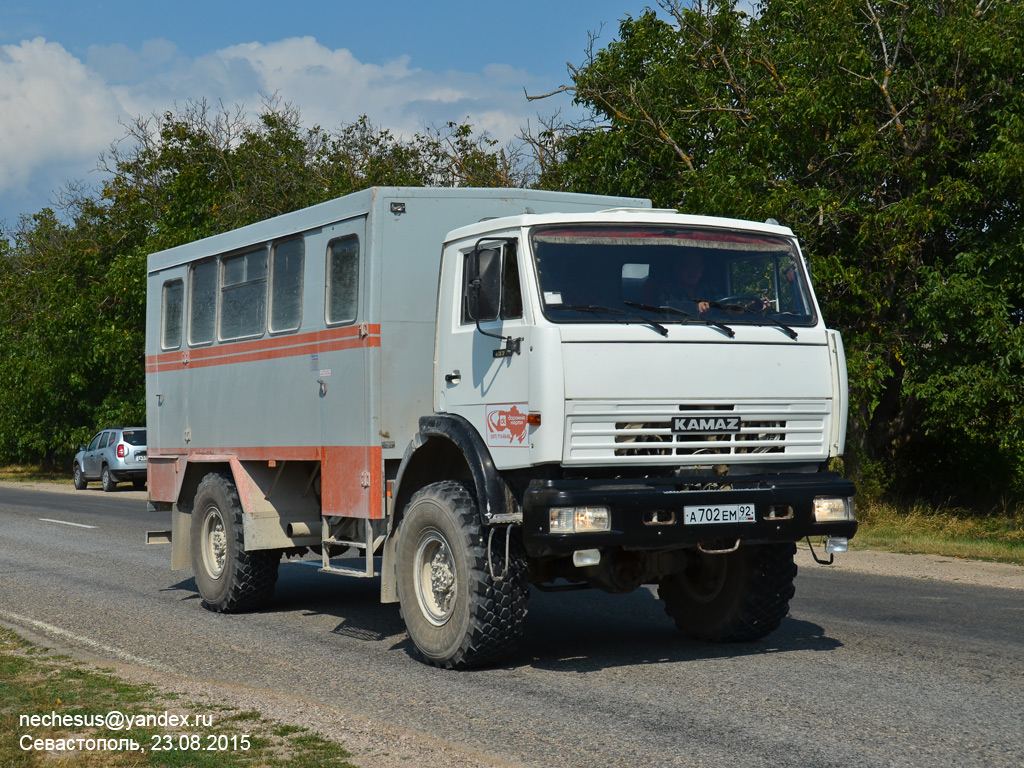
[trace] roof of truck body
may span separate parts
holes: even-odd
[[[403,200],[450,200],[456,207],[460,201],[481,200],[522,203],[524,212],[529,212],[531,201],[541,203],[549,210],[555,203],[563,203],[578,211],[580,206],[598,208],[621,206],[649,208],[651,204],[647,199],[508,188],[372,187],[312,206],[258,222],[233,230],[151,254],[148,261],[149,272],[155,272],[210,255],[242,249],[290,235],[313,230],[361,215],[384,213],[384,201]]]

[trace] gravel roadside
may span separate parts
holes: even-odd
[[[855,538],[850,544],[850,552],[837,554],[832,569],[888,576],[958,582],[982,586],[1024,590],[1024,567],[1014,564],[989,562],[922,554],[905,554],[868,550],[857,550]],[[806,543],[798,546],[796,561],[800,567],[816,567]],[[818,550],[819,557],[824,553]]]
[[[151,684],[193,702],[234,707],[240,710],[259,710],[264,717],[283,724],[305,727],[345,746],[353,755],[351,762],[361,768],[402,768],[412,765],[422,768],[517,768],[520,763],[506,761],[434,739],[426,734],[396,728],[388,723],[280,692],[188,679],[151,669],[114,663],[113,670],[128,682]],[[1024,590],[1024,567],[1008,564],[983,562],[928,555],[908,555],[857,549],[853,540],[851,551],[835,558],[834,569],[880,575],[948,581],[1002,588]],[[112,662],[75,648],[62,647],[58,639],[38,636],[19,627],[17,631],[32,641],[110,669]],[[71,483],[16,483],[0,481],[0,486],[61,493],[102,493],[98,486],[76,492]],[[803,545],[798,548],[797,562],[800,567],[815,568],[809,549]],[[116,496],[146,500],[146,492],[130,490],[125,486]]]

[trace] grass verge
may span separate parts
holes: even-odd
[[[70,481],[72,477],[70,465],[66,471],[29,466],[6,465],[0,467],[0,481],[23,482],[61,482]]]
[[[145,767],[232,768],[255,766],[262,768],[355,768],[346,759],[351,755],[340,746],[302,728],[275,723],[261,717],[261,712],[183,702],[149,685],[130,684],[113,675],[39,648],[6,629],[0,627],[0,764],[6,768],[141,768]],[[129,729],[111,730],[107,715],[119,711],[137,723]],[[181,725],[181,717],[187,718],[187,725]]]
[[[878,503],[856,508],[860,525],[852,546],[858,549],[879,550],[915,554],[932,554],[961,558],[1012,563],[1024,565],[1024,510],[1007,510],[980,516],[969,511],[915,506],[907,508]]]

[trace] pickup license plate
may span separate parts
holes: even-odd
[[[726,505],[684,506],[684,524],[692,525],[711,524],[731,524],[756,522],[755,509],[754,504],[724,504]]]

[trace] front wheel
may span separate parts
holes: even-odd
[[[464,483],[445,481],[426,486],[411,498],[397,535],[398,581],[399,602],[409,635],[423,659],[438,667],[461,668],[489,663],[513,651],[522,633],[529,590],[526,578],[526,565],[515,540],[509,542],[509,563],[505,563],[505,530],[497,531],[491,543],[491,565],[487,564],[488,531],[481,524],[474,499]]]
[[[212,473],[205,476],[198,486],[192,515],[190,535],[192,565],[203,606],[214,612],[233,612],[258,609],[268,602],[275,588],[281,554],[279,550],[246,551],[244,547],[242,509],[234,483],[224,474]]]
[[[86,489],[88,484],[81,467],[78,463],[74,463],[74,486],[76,490],[82,490]]]
[[[762,638],[776,630],[789,610],[789,601],[795,592],[793,583],[798,569],[794,562],[795,545],[790,543],[742,547],[732,554],[705,554],[694,550],[684,571],[666,576],[659,585],[659,597],[665,602],[665,609],[680,630],[699,639],[723,642],[753,641]]]

